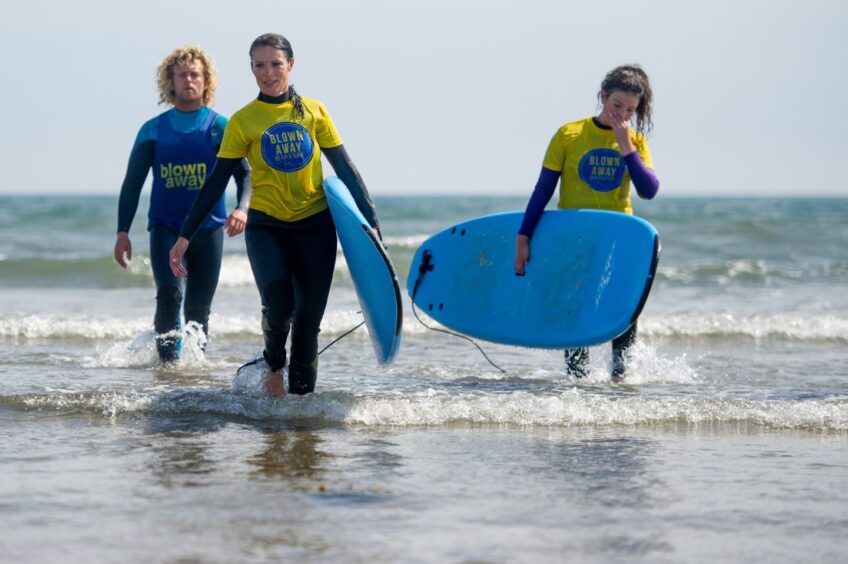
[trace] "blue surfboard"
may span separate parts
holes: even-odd
[[[408,291],[415,305],[441,324],[463,334],[498,343],[539,348],[569,348],[596,345],[613,339],[628,329],[638,316],[647,299],[657,266],[660,247],[658,233],[648,222],[627,214],[592,210],[555,210],[543,214],[530,242],[530,259],[523,277],[514,274],[515,241],[524,212],[511,212],[476,218],[447,229],[429,238],[417,249],[408,278]]]
[[[328,177],[322,183],[345,259],[347,263],[376,357],[380,364],[390,363],[396,357],[401,341],[403,316],[400,289],[396,272],[388,254],[381,241],[376,238],[349,191],[342,181],[335,177]]]

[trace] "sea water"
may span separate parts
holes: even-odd
[[[341,339],[322,354],[316,394],[268,399],[255,377],[233,378],[237,367],[261,353],[260,305],[241,237],[228,240],[204,355],[202,335],[187,327],[181,362],[164,368],[157,363],[152,322],[155,302],[143,200],[131,232],[134,260],[125,271],[113,260],[117,198],[89,196],[1,197],[0,212],[0,562],[257,562],[266,561],[413,562],[829,562],[844,559],[848,515],[848,199],[661,198],[636,204],[636,213],[656,225],[663,242],[657,278],[639,324],[639,336],[623,382],[611,382],[609,345],[592,348],[590,377],[578,381],[565,376],[561,352],[478,343],[500,371],[464,340],[429,330],[416,320],[406,295],[402,349],[391,367],[378,368],[364,327]],[[524,208],[524,197],[376,197],[385,240],[404,287],[413,252],[428,235],[473,216]],[[325,346],[362,321],[350,278],[340,253],[319,344]]]

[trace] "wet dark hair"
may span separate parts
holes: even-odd
[[[293,50],[291,44],[284,36],[274,33],[266,33],[257,37],[251,44],[249,51],[252,67],[252,56],[255,50],[264,46],[268,46],[283,51],[286,55],[287,61],[294,58]],[[290,84],[288,88],[289,97],[292,101],[294,108],[293,114],[296,119],[301,119],[305,116],[301,97],[295,90],[293,85]]]
[[[643,135],[647,135],[653,129],[652,116],[652,92],[648,76],[642,67],[636,64],[627,64],[616,67],[607,73],[602,83],[598,96],[599,102],[602,95],[610,96],[615,90],[638,96],[640,100],[635,112],[636,118],[636,131]]]

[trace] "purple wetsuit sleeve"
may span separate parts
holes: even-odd
[[[531,237],[543,213],[555,190],[561,172],[542,167],[541,171],[532,195],[527,205],[524,216],[519,230],[519,234]]]
[[[658,191],[659,187],[659,182],[653,170],[646,166],[637,152],[635,151],[623,157],[636,190],[640,197],[646,199],[652,199]]]

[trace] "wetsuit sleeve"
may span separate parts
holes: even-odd
[[[341,181],[347,186],[358,208],[372,228],[379,229],[379,222],[375,207],[357,169],[351,160],[343,145],[330,148],[322,148],[323,152]]]
[[[543,213],[555,190],[560,173],[543,166],[533,192],[526,208],[524,216],[519,230],[519,234],[531,237]]]
[[[232,175],[236,183],[237,195],[237,209],[247,212],[252,192],[251,177],[251,168],[246,158],[242,158]]]
[[[228,184],[230,177],[239,166],[241,159],[235,158],[231,159],[218,157],[209,176],[204,183],[196,199],[183,224],[180,235],[190,240],[224,193]]]
[[[659,187],[659,182],[653,170],[649,168],[645,165],[637,151],[635,151],[623,157],[632,181],[639,196],[645,199],[652,199],[658,191]]]
[[[155,141],[149,140],[135,145],[130,155],[126,173],[120,192],[118,208],[118,219],[117,232],[129,232],[138,207],[141,192],[148,173],[153,164],[155,149]]]
[[[251,168],[246,158],[243,158],[232,174],[235,182],[237,192],[236,194],[237,204],[235,208],[246,212],[248,208],[252,190],[251,179]],[[218,130],[222,132],[226,132],[229,119],[222,115],[218,115],[215,124]],[[222,143],[219,143],[213,147],[217,155],[220,151]]]

